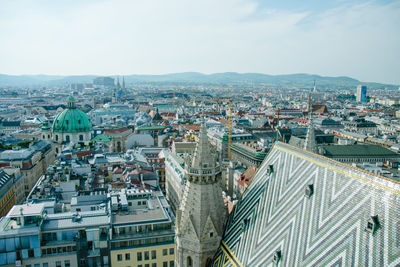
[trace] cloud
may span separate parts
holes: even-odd
[[[340,2],[334,7],[321,10],[308,8],[299,10],[277,7],[267,7],[252,0],[223,0],[217,1],[159,0],[137,1],[120,0],[86,1],[47,1],[34,2],[28,1],[2,1],[0,7],[0,33],[3,37],[0,43],[0,73],[99,74],[166,73],[186,71],[198,71],[207,73],[228,71],[269,73],[273,74],[306,72],[327,75],[346,75],[368,81],[400,83],[400,78],[398,74],[400,53],[398,48],[400,44],[400,2],[379,3],[374,1],[354,3]]]

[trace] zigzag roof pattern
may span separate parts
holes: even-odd
[[[400,266],[400,182],[376,175],[307,151],[281,143],[276,143],[265,159],[249,187],[245,192],[228,219],[221,245],[213,260],[213,266]]]

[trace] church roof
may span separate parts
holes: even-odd
[[[392,241],[397,239],[400,198],[400,183],[388,178],[377,176],[373,174],[310,152],[281,143],[276,143],[270,151],[250,185],[245,192],[228,219],[220,247],[214,257],[213,266],[275,266],[274,261],[279,261],[279,266],[396,266],[400,260],[400,248]]]
[[[75,102],[74,98],[71,96],[67,98],[68,104],[68,108],[58,114],[54,120],[52,127],[52,132],[67,133],[87,132],[92,131],[92,125],[86,113],[75,107],[74,102]]]

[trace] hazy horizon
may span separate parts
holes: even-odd
[[[157,0],[144,2],[121,0],[54,1],[46,0],[34,1],[6,1],[0,3],[0,33],[3,37],[0,47],[0,73],[11,75],[58,75],[62,76],[79,75],[157,75],[187,72],[198,72],[206,74],[230,72],[278,75],[306,73],[324,76],[347,76],[361,81],[394,84],[400,84],[400,49],[400,1],[346,1],[336,0],[323,2],[312,0],[299,2],[291,1],[280,3],[273,1],[239,0],[203,1]]]

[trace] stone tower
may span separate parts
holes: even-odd
[[[186,168],[187,181],[185,187],[183,196],[177,213],[176,224],[176,242],[177,246],[176,261],[178,267],[189,267],[206,266],[210,264],[214,254],[218,248],[223,234],[225,221],[227,214],[227,210],[224,204],[220,185],[221,173],[220,165],[216,163],[216,158],[211,152],[203,116],[197,146],[191,161],[187,161]]]
[[[311,92],[308,97],[308,124],[307,133],[304,145],[304,149],[311,152],[316,153],[317,153],[317,147],[316,140],[313,123],[312,112],[314,111],[312,111]]]

